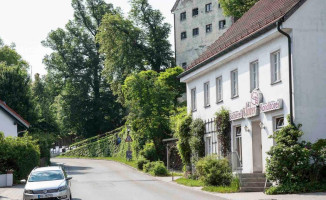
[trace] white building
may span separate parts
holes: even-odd
[[[17,137],[19,128],[21,128],[24,130],[28,128],[29,128],[30,124],[25,120],[18,114],[2,101],[0,101],[0,132],[3,132],[5,136],[5,137],[12,136]]]
[[[171,12],[174,14],[174,21],[175,43],[175,50],[176,64],[179,66],[185,67],[202,54],[207,48],[210,45],[230,27],[232,23],[231,17],[226,17],[223,15],[223,11],[219,4],[217,0],[176,0]]]
[[[290,113],[290,90],[293,100],[293,118],[295,124],[303,124],[304,140],[314,142],[318,139],[326,138],[326,22],[326,0],[260,0],[241,18],[235,23],[214,43],[180,75],[181,81],[186,83],[187,89],[188,112],[192,113],[193,117],[205,120],[213,118],[218,110],[224,107],[230,110],[230,120],[232,124],[231,136],[232,152],[238,155],[242,163],[242,173],[265,172],[267,153],[275,142],[269,137],[276,130],[287,124],[286,118]],[[206,134],[205,138],[206,142],[207,153],[218,153],[219,146],[216,142],[216,134]],[[288,38],[277,29],[280,24],[280,29],[290,35],[291,41],[291,52],[289,52]],[[292,87],[290,88],[290,70],[291,68]],[[293,63],[289,68],[289,55]]]

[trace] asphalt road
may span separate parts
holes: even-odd
[[[191,189],[172,183],[168,183],[157,179],[148,175],[141,173],[136,170],[124,165],[111,161],[76,159],[52,159],[51,161],[55,163],[63,163],[67,171],[68,175],[72,176],[73,178],[71,183],[73,199],[76,200],[156,200],[221,200],[224,199],[204,192]]]

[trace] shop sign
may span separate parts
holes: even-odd
[[[256,89],[252,91],[251,96],[251,104],[255,106],[259,106],[259,105],[263,100],[263,96],[260,90],[258,89]]]
[[[273,101],[265,103],[260,103],[260,112],[263,113],[272,111],[282,109],[283,107],[283,100],[281,99],[276,100],[278,101]]]
[[[233,121],[240,119],[244,118],[243,117],[242,109],[241,111],[237,111],[230,113],[230,118],[229,116],[230,119],[228,120]]]
[[[252,117],[257,116],[259,115],[258,108],[259,107],[251,104],[253,103],[248,102],[246,107],[242,110],[243,116],[244,118],[248,118]]]

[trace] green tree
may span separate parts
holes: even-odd
[[[167,23],[164,23],[164,18],[161,12],[152,8],[152,7],[148,2],[148,0],[131,0],[131,8],[130,15],[134,22],[138,26],[142,29],[143,38],[145,39],[144,44],[146,45],[144,57],[147,61],[147,65],[151,66],[151,69],[157,72],[161,72],[161,71],[174,65],[173,53],[171,49],[171,45],[168,39],[171,29],[171,25]]]
[[[129,113],[128,117],[128,121],[131,125],[134,133],[134,141],[137,143],[136,148],[137,151],[141,150],[147,141],[153,141],[156,150],[161,160],[165,159],[164,154],[164,148],[162,140],[171,136],[170,121],[170,110],[174,109],[174,100],[180,95],[170,90],[170,86],[165,84],[162,77],[166,77],[171,76],[175,78],[179,75],[177,73],[168,73],[174,70],[170,71],[158,73],[152,70],[148,70],[130,76],[126,79],[122,89],[125,101],[124,107],[128,108]]]
[[[239,18],[252,7],[255,3],[259,1],[260,0],[219,0],[219,4],[220,3],[223,10],[224,15],[227,16],[232,16],[236,18]]]
[[[23,60],[21,56],[17,53],[15,49],[2,43],[0,46],[0,98],[5,102],[25,119],[32,123],[35,119],[35,115],[33,110],[34,104],[33,106],[30,87],[31,83],[30,78],[27,72],[28,66],[27,62]]]
[[[170,31],[170,25],[163,22],[164,19],[160,11],[152,9],[147,0],[131,0],[131,6],[130,19],[125,19],[121,13],[112,14],[108,13],[104,17],[97,36],[97,41],[100,43],[101,51],[105,57],[105,75],[112,87],[114,94],[119,95],[119,101],[123,103],[123,98],[121,86],[128,75],[145,70],[153,70],[157,72],[161,72],[170,67],[174,66],[173,61],[173,54],[171,50],[171,45],[168,40],[168,38]]]
[[[64,120],[59,122],[64,128],[64,132],[73,132],[87,136],[95,135],[113,129],[122,124],[122,116],[123,112],[122,107],[118,104],[110,89],[102,76],[104,58],[99,54],[99,44],[95,41],[95,37],[98,31],[103,16],[108,13],[113,14],[117,13],[112,4],[108,4],[103,0],[73,0],[72,5],[74,12],[74,19],[69,21],[64,29],[58,29],[50,33],[45,41],[43,41],[43,45],[52,49],[53,53],[45,57],[44,62],[46,65],[51,78],[58,79],[56,82],[62,82],[60,94],[54,103],[60,116],[57,120]]]

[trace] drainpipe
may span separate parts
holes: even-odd
[[[282,30],[281,31],[281,26],[284,20],[284,17],[277,22],[277,30],[282,34],[288,38],[288,47],[289,71],[289,86],[290,104],[290,121],[291,125],[294,125],[293,116],[293,98],[292,93],[293,95],[292,84],[292,40],[290,35]]]

